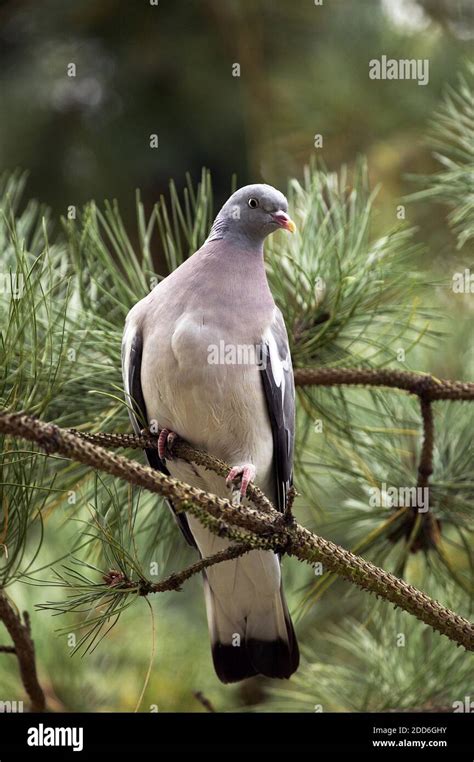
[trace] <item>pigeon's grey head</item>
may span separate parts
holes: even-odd
[[[288,215],[288,202],[284,195],[272,186],[265,184],[251,184],[238,189],[226,202],[215,219],[208,241],[223,239],[245,244],[260,245],[269,234],[281,228],[294,232],[296,228],[294,223]]]

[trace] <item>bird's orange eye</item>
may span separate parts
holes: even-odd
[[[248,201],[248,204],[250,208],[254,209],[258,207],[259,205],[258,200],[254,198],[250,198]]]

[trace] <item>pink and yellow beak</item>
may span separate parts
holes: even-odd
[[[271,215],[273,220],[273,221],[277,223],[280,227],[287,230],[293,234],[296,230],[296,225],[291,219],[288,214],[282,211],[279,211]]]

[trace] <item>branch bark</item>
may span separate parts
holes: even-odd
[[[253,549],[250,545],[238,544],[240,545],[233,545],[226,549],[204,558],[186,568],[180,572],[172,573],[164,579],[155,583],[150,582],[149,580],[143,579],[136,581],[124,577],[122,573],[111,569],[104,577],[104,580],[109,587],[129,591],[127,592],[136,591],[139,595],[144,596],[154,593],[181,590],[182,584],[191,577],[209,567],[219,563],[239,557]]]
[[[0,589],[0,619],[4,624],[14,644],[14,651],[9,651],[7,647],[2,647],[2,651],[16,654],[19,666],[22,682],[31,702],[31,712],[43,712],[46,708],[45,697],[37,676],[34,645],[31,635],[28,613],[24,612],[23,621],[11,604],[4,591]]]
[[[330,386],[339,385],[388,387],[402,390],[421,397],[428,401],[447,400],[469,401],[474,399],[474,383],[442,379],[438,379],[428,374],[423,374],[386,368],[382,369],[323,368],[301,368],[294,371],[295,382],[296,386]]]

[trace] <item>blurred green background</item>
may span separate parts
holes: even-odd
[[[7,1],[0,6],[0,91],[3,97],[0,130],[0,171],[20,167],[29,170],[28,195],[48,204],[56,218],[92,199],[117,198],[126,223],[135,218],[134,191],[140,187],[145,208],[150,210],[173,178],[180,188],[187,171],[196,182],[204,165],[211,170],[217,206],[228,194],[234,173],[239,185],[262,180],[285,190],[289,177],[301,177],[305,163],[316,157],[332,171],[366,154],[372,187],[381,183],[374,226],[378,232],[395,225],[397,205],[418,187],[407,175],[432,173],[438,167],[426,142],[431,116],[473,52],[474,8],[471,0],[326,0],[321,7],[310,0],[159,0],[158,5],[120,0],[31,1]],[[54,634],[50,612],[35,611],[34,605],[51,597],[51,592],[16,584],[10,591],[18,605],[31,611],[40,673],[51,708],[73,711],[135,710],[153,657],[152,668],[140,711],[206,711],[195,694],[202,691],[218,711],[250,708],[315,711],[311,699],[269,694],[264,679],[226,688],[220,685],[212,669],[200,580],[194,577],[180,594],[170,593],[132,607],[92,655],[71,657],[65,636]],[[358,610],[364,594],[353,591],[343,608],[338,594],[324,596],[315,615],[297,625],[321,660],[313,675],[328,709],[349,710],[363,706],[353,676],[372,673],[371,691],[379,684],[381,695],[368,706],[383,707],[445,703],[457,698],[465,677],[463,664],[450,694],[449,677],[455,647],[418,630],[412,640],[426,637],[426,644],[404,653],[404,666],[392,665],[380,644],[354,640],[352,654],[333,631],[340,625],[351,640],[350,614]],[[449,286],[452,272],[463,267],[466,260],[446,222],[446,208],[419,203],[407,205],[407,219],[424,245],[413,265],[439,286],[430,290],[429,306],[444,313],[438,327],[451,339],[416,350],[410,366],[442,376],[467,377],[472,370],[472,299],[454,298]],[[425,88],[414,82],[369,80],[368,61],[384,54],[394,58],[430,58],[429,83]],[[42,562],[59,557],[76,530],[64,505],[47,518]],[[420,682],[416,662],[423,647],[434,653],[448,692],[438,697],[429,674]],[[16,663],[10,656],[0,655],[0,695],[21,699]],[[284,560],[290,609],[296,604],[311,572]],[[171,557],[161,550],[161,572],[171,571],[191,557],[175,535]],[[343,504],[343,490],[332,485],[333,492],[317,496],[327,506]],[[326,535],[346,545],[353,537],[328,523]],[[406,615],[390,611],[394,627],[412,627]],[[334,693],[331,681],[334,674],[347,689]],[[323,148],[314,148],[315,134],[323,135]],[[159,148],[150,148],[151,134],[158,134]],[[76,65],[76,77],[66,76],[69,63]],[[234,63],[240,64],[240,78],[232,75]],[[156,633],[156,655],[152,649],[152,629]],[[164,261],[154,252],[159,269]]]
[[[146,204],[154,204],[172,176],[179,185],[187,171],[197,180],[202,166],[210,167],[218,199],[225,199],[234,172],[240,184],[262,180],[285,188],[288,176],[297,176],[314,153],[332,170],[360,153],[368,154],[372,181],[383,181],[383,198],[390,216],[390,201],[407,190],[404,172],[425,171],[432,165],[421,141],[427,119],[447,83],[453,83],[465,57],[472,51],[474,8],[469,0],[326,0],[321,7],[310,0],[179,0],[151,5],[149,1],[106,0],[102,2],[49,0],[38,3],[19,0],[2,3],[0,10],[0,85],[2,96],[0,167],[26,167],[30,172],[30,192],[63,214],[69,204],[80,205],[90,199],[117,198],[125,211],[133,207],[133,190],[139,186]],[[383,54],[396,58],[430,58],[429,86],[420,86],[413,82],[368,80],[368,61]],[[314,149],[314,135],[323,135],[323,149]],[[149,135],[158,134],[159,148],[150,148]],[[76,64],[76,77],[67,77],[68,63]],[[240,63],[240,77],[233,77],[233,63]]]

